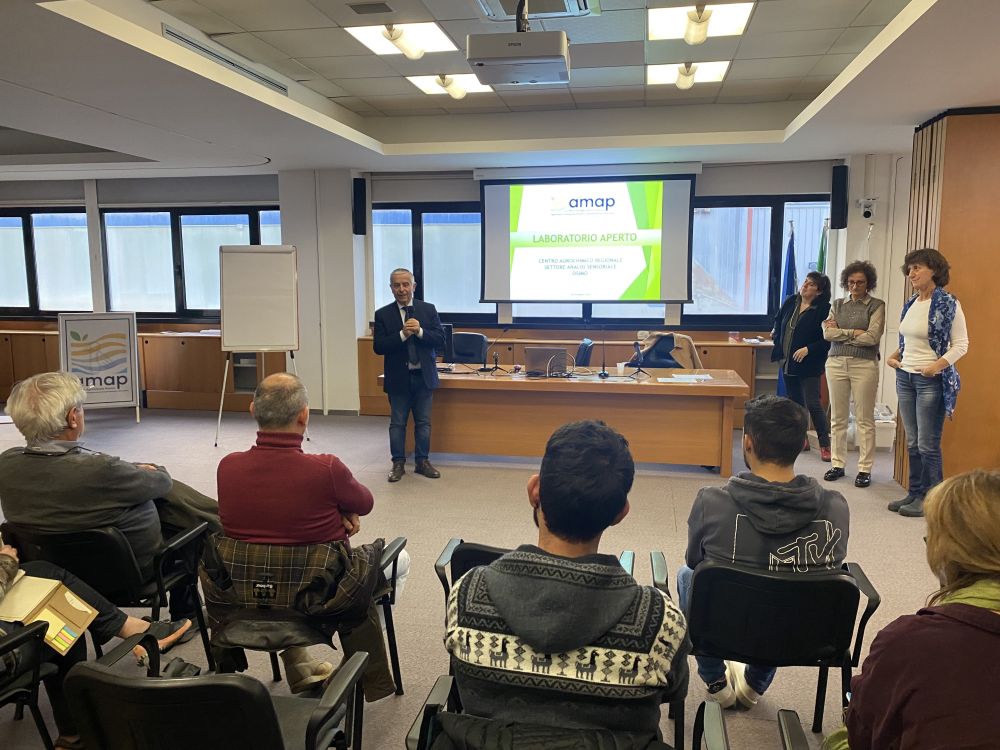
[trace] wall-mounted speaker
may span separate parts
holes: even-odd
[[[847,165],[839,165],[832,168],[830,224],[830,229],[843,229],[847,227],[848,217],[848,189],[849,171]]]
[[[354,235],[365,235],[367,226],[367,211],[366,180],[363,178],[353,178],[353,185],[352,214],[352,230]]]

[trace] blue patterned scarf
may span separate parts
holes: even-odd
[[[932,294],[928,319],[928,333],[929,345],[939,358],[949,349],[952,326],[956,315],[957,299],[940,287],[936,287]],[[959,375],[955,367],[950,365],[941,372],[943,397],[947,416],[951,418],[954,412],[961,383]],[[904,319],[907,312],[919,296],[915,294],[904,303],[900,321]],[[904,337],[899,334],[899,349],[901,358],[904,350]]]

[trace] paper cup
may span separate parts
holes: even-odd
[[[621,376],[625,376],[625,370],[628,362],[618,362],[617,365],[617,375]]]

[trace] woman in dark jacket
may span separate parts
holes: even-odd
[[[831,283],[827,276],[816,271],[808,273],[798,293],[787,298],[776,316],[773,331],[774,346],[771,360],[783,362],[782,371],[788,397],[808,409],[817,433],[822,461],[830,461],[830,435],[825,411],[820,402],[820,379],[823,374],[830,344],[824,339],[822,324],[830,312]],[[807,441],[803,449],[809,449]]]

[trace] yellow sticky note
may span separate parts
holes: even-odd
[[[35,620],[43,620],[49,623],[49,625],[46,636],[46,640],[51,640],[57,634],[62,631],[66,624],[63,619],[49,608],[44,608]]]

